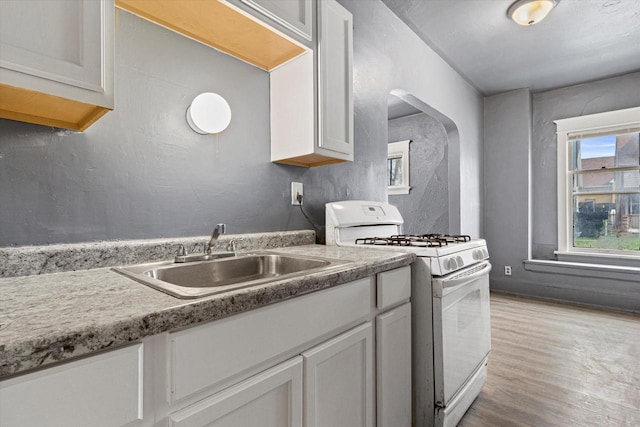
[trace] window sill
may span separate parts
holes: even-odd
[[[627,255],[617,254],[598,253],[577,251],[555,251],[558,261],[574,263],[595,264],[607,266],[631,267],[640,268],[640,257]]]
[[[406,187],[402,186],[397,186],[395,187],[388,187],[388,195],[390,195],[409,194],[410,190],[411,187],[407,186]]]
[[[561,274],[575,276],[589,277],[596,279],[605,279],[625,281],[640,283],[640,267],[618,266],[589,263],[560,261],[544,260],[525,260],[524,263],[525,270],[537,272]]]

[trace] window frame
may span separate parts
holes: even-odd
[[[631,129],[640,128],[640,106],[628,109],[618,110],[584,116],[555,120],[557,135],[557,190],[558,248],[556,254],[560,260],[571,260],[571,255],[578,256],[592,256],[610,259],[621,258],[640,261],[640,250],[637,254],[631,251],[591,248],[579,248],[573,246],[573,206],[571,158],[572,151],[571,142],[578,135],[583,134],[587,137],[596,134],[611,133],[609,134],[622,133]]]
[[[400,158],[402,161],[402,185],[398,186],[388,186],[388,194],[392,195],[409,194],[411,187],[410,188],[409,165],[409,156],[411,140],[405,140],[388,143],[388,149],[387,162],[392,159]],[[389,177],[387,175],[387,183]]]

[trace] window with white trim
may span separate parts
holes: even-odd
[[[409,179],[409,145],[412,140],[407,140],[403,141],[393,142],[388,144],[387,173],[388,195],[409,194],[410,190]]]
[[[640,258],[640,107],[554,121],[557,125],[558,159],[558,253]]]

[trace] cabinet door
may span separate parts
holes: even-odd
[[[0,61],[2,82],[10,85],[63,97],[102,106],[113,108],[112,96],[108,105],[104,105],[105,86],[111,77],[106,75],[108,67],[104,60],[111,60],[114,5],[113,0],[90,1],[2,0],[0,4],[0,47],[2,54]]]
[[[20,121],[77,130],[84,130],[114,107],[113,80],[114,36],[114,0],[28,0],[0,0],[0,117]]]
[[[302,359],[300,356],[261,373],[223,391],[172,414],[170,418],[170,426],[183,427],[197,426],[224,427],[298,427],[302,426]]]
[[[371,322],[368,322],[304,353],[304,377],[305,427],[311,427],[368,427],[373,425],[373,404],[372,327]]]
[[[352,16],[348,11],[335,0],[321,0],[319,4],[318,49],[319,73],[318,78],[320,111],[319,134],[319,144],[321,148],[345,154],[349,156],[348,160],[353,160],[353,92],[352,73],[353,39]]]
[[[408,303],[377,316],[376,321],[376,358],[377,400],[377,427],[410,427],[412,415],[411,362],[411,304]]]
[[[135,345],[74,361],[0,382],[0,426],[32,426],[101,427],[122,426],[142,419],[143,389],[143,344]]]
[[[312,41],[313,21],[313,4],[312,0],[289,0],[285,1],[279,0],[240,0],[244,3],[287,28],[307,40]]]

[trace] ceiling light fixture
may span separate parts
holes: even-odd
[[[518,0],[509,7],[506,14],[516,23],[523,26],[528,26],[536,24],[545,18],[548,14],[557,4],[560,0]]]

